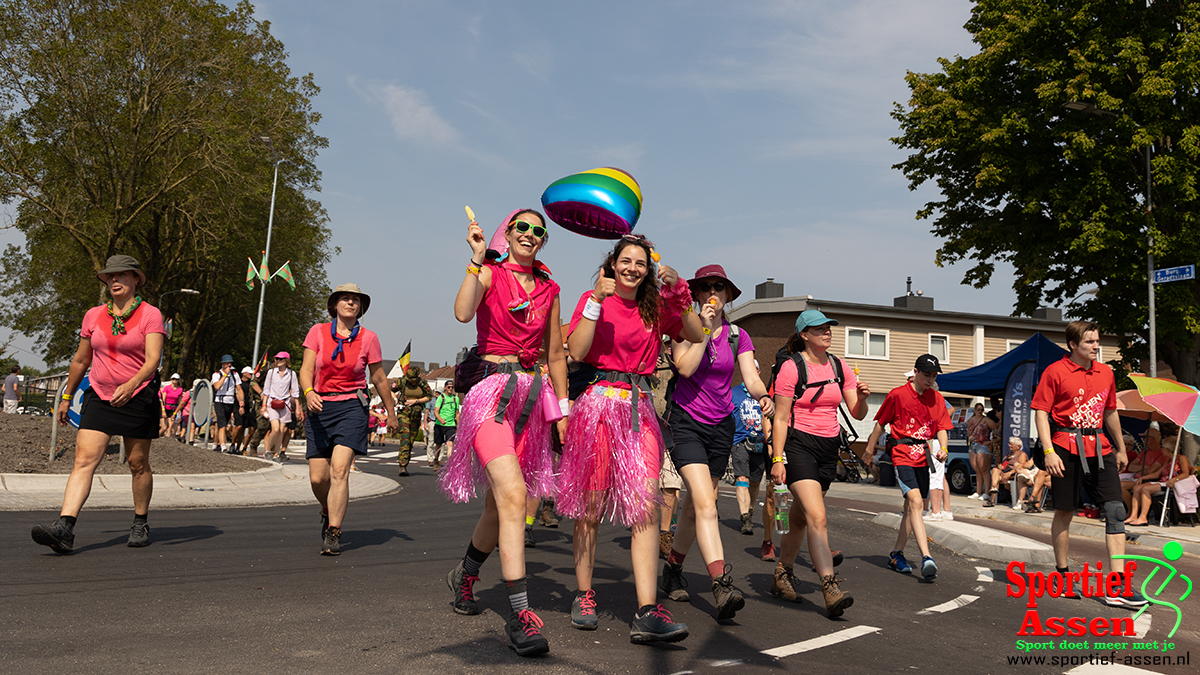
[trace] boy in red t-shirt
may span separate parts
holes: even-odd
[[[929,495],[929,469],[925,453],[933,451],[938,461],[944,461],[947,453],[948,432],[952,425],[944,399],[935,388],[937,374],[941,372],[940,364],[934,355],[926,354],[916,359],[912,381],[890,391],[875,417],[876,424],[866,444],[866,448],[873,448],[885,430],[884,425],[890,425],[890,453],[905,503],[895,548],[889,555],[889,567],[901,573],[912,573],[903,553],[910,526],[922,556],[921,573],[926,580],[933,581],[937,576],[937,566],[930,555],[922,516],[923,502]],[[871,462],[869,455],[864,460]]]
[[[1123,555],[1125,550],[1124,522],[1126,513],[1118,474],[1128,465],[1124,441],[1117,413],[1114,373],[1106,364],[1095,361],[1099,351],[1098,325],[1092,322],[1074,321],[1067,325],[1066,337],[1070,353],[1046,368],[1039,381],[1031,405],[1035,412],[1037,429],[1051,483],[1055,514],[1052,525],[1052,541],[1058,572],[1068,579],[1069,528],[1083,486],[1095,502],[1103,504],[1110,572],[1122,569],[1111,557]],[[1135,608],[1145,606],[1147,602],[1138,592],[1110,597],[1086,587],[1076,572],[1074,595],[1101,596],[1109,606]],[[1108,437],[1116,440],[1115,453]]]

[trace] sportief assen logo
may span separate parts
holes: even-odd
[[[1009,563],[1006,573],[1008,598],[1025,598],[1027,609],[1017,633],[1016,649],[1023,652],[1046,650],[1124,650],[1165,652],[1174,651],[1175,643],[1156,640],[1148,641],[1137,633],[1135,622],[1152,605],[1170,609],[1172,613],[1162,618],[1173,620],[1167,639],[1174,637],[1182,621],[1182,611],[1175,602],[1181,602],[1191,595],[1192,581],[1170,564],[1182,557],[1182,545],[1171,541],[1163,549],[1163,560],[1137,555],[1118,555],[1113,558],[1124,562],[1124,569],[1104,574],[1101,561],[1090,569],[1086,564],[1081,572],[1026,573],[1025,563],[1016,561]],[[1134,598],[1136,588],[1147,601],[1134,615],[1120,617],[1042,616],[1038,608],[1038,600],[1043,597]],[[1123,658],[1115,651],[1103,655],[1087,654],[1053,657],[1059,664],[1098,662],[1110,663],[1163,664],[1190,662],[1190,654],[1154,657],[1127,655]],[[1183,592],[1173,603],[1165,593],[1172,582]],[[1138,567],[1151,568],[1139,586],[1135,586]],[[1037,638],[1085,638],[1080,641],[1037,640]],[[1030,657],[1010,658],[1009,663],[1024,663]],[[1148,661],[1148,657],[1170,661]],[[1028,662],[1042,664],[1043,660]]]

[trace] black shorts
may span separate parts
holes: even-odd
[[[136,439],[155,439],[159,437],[161,404],[158,399],[157,388],[151,383],[135,394],[129,402],[119,407],[114,407],[104,400],[90,387],[84,392],[81,412],[80,429],[100,431],[111,436],[116,435]]]
[[[895,466],[896,479],[904,496],[911,490],[917,490],[922,499],[927,499],[929,495],[930,481],[929,466],[914,467],[903,465]]]
[[[708,465],[712,476],[717,477],[723,476],[728,465],[735,428],[732,413],[715,425],[705,424],[696,420],[684,409],[672,401],[667,418],[674,441],[674,446],[670,451],[671,457],[677,471],[681,471],[683,466],[690,464],[704,463]]]
[[[358,398],[341,401],[324,401],[320,412],[310,410],[305,420],[305,428],[307,440],[306,459],[322,458],[331,459],[333,450],[336,445],[346,446],[353,450],[355,455],[366,455],[368,451],[368,428],[369,414]]]
[[[732,460],[733,472],[735,477],[743,476],[748,477],[751,484],[758,484],[764,476],[766,463],[766,454],[761,439],[746,438],[732,447]]]
[[[446,426],[434,424],[434,445],[439,446],[447,442],[451,442],[455,439],[457,426]]]
[[[838,437],[820,437],[792,428],[788,430],[784,448],[784,453],[787,460],[785,481],[789,486],[800,480],[813,480],[819,483],[822,491],[827,491],[836,476],[836,465],[841,442]]]
[[[1122,494],[1115,452],[1105,456],[1104,469],[1099,469],[1097,457],[1087,458],[1089,473],[1085,476],[1079,456],[1055,444],[1056,455],[1064,462],[1063,477],[1051,477],[1051,492],[1055,510],[1074,511],[1080,503],[1080,487],[1086,487],[1087,493],[1097,506],[1101,506],[1106,502],[1113,501],[1122,502]]]
[[[215,413],[215,423],[217,428],[223,428],[229,425],[230,421],[234,416],[237,411],[237,403],[224,403],[216,400],[213,405]]]

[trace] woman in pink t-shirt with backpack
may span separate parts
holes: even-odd
[[[492,261],[482,229],[476,221],[469,223],[467,240],[473,253],[455,301],[455,318],[464,323],[476,320],[477,351],[456,370],[456,389],[465,393],[457,434],[457,447],[439,476],[439,485],[452,501],[466,502],[486,487],[485,507],[462,561],[448,574],[448,583],[455,594],[454,611],[468,616],[480,613],[472,592],[482,564],[498,545],[511,613],[505,625],[511,649],[525,657],[549,651],[549,644],[540,631],[543,622],[529,607],[525,574],[524,538],[527,498],[550,497],[555,489],[550,425],[557,419],[560,434],[564,432],[567,401],[566,363],[560,331],[559,287],[536,257],[548,238],[545,218],[533,208],[512,212],[492,242],[508,250],[499,260]],[[477,382],[458,382],[467,365],[484,378]],[[539,364],[541,350],[545,349],[549,382]]]
[[[663,442],[647,377],[654,374],[663,335],[698,342],[704,340],[700,322],[692,310],[689,286],[667,265],[657,269],[652,257],[652,243],[639,235],[625,235],[614,247],[598,270],[596,288],[581,295],[573,314],[566,344],[589,384],[574,402],[566,435],[556,504],[560,512],[576,520],[573,541],[577,588],[571,614],[573,628],[595,630],[598,625],[592,580],[598,524],[603,517],[632,529],[631,554],[638,608],[631,623],[631,641],[636,643],[675,642],[688,637],[687,625],[676,623],[656,598],[658,540],[657,505]]]
[[[138,260],[126,255],[111,256],[97,276],[106,288],[110,301],[87,311],[83,320],[79,347],[70,364],[69,375],[58,411],[58,423],[66,426],[73,393],[90,367],[90,388],[84,392],[74,465],[67,482],[60,518],[48,527],[37,525],[32,528],[33,540],[64,556],[73,552],[74,528],[78,514],[89,495],[95,470],[103,459],[108,442],[115,434],[123,437],[132,480],[134,520],[127,544],[135,548],[150,544],[147,517],[154,482],[148,458],[152,440],[159,437],[161,404],[158,398],[158,379],[155,374],[162,353],[165,331],[160,310],[142,301],[138,291],[147,282]]]

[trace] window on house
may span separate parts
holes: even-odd
[[[929,334],[929,353],[934,356],[942,363],[949,363],[949,337],[946,335]]]
[[[846,327],[846,356],[852,356],[866,358],[888,359],[888,331]]]
[[[1024,340],[1006,340],[1006,353],[1011,351],[1023,344]]]

